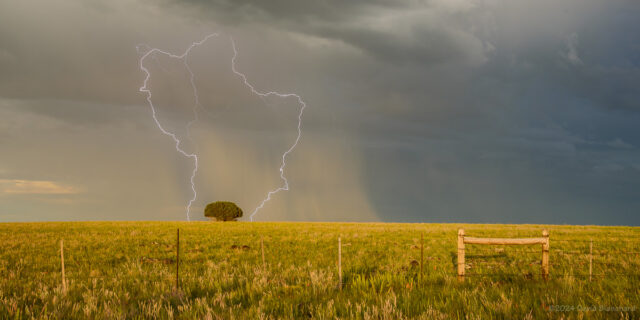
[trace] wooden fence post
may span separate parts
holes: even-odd
[[[458,276],[458,280],[460,281],[464,281],[465,271],[465,253],[464,234],[464,230],[459,228],[458,233],[458,247],[457,264],[458,268],[457,270]]]
[[[263,268],[266,268],[265,258],[264,245],[263,241],[263,237],[261,237],[261,250],[262,260]]]
[[[180,289],[179,288],[179,246],[180,242],[179,237],[179,227],[177,230],[176,255],[176,290]]]
[[[542,259],[541,264],[542,272],[542,276],[544,280],[548,280],[549,276],[549,251],[550,247],[549,240],[549,233],[546,229],[542,231],[543,238],[545,239],[544,243],[542,245]]]
[[[591,275],[593,271],[593,239],[590,239],[589,242],[589,281],[591,281]]]
[[[65,292],[66,294],[67,288],[65,274],[64,256],[63,239],[61,239],[60,242],[60,246],[61,264],[61,268],[62,284],[63,292]]]
[[[423,233],[421,233],[421,243],[420,250],[421,248],[420,259],[420,274],[419,279],[420,283],[422,281],[423,273],[423,263],[424,257],[423,253],[424,247],[423,248],[424,240]]]
[[[341,257],[341,237],[339,237],[338,240],[338,265],[339,283],[339,289],[342,290],[342,276]]]

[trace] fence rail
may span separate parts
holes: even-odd
[[[464,237],[464,244],[474,244],[497,245],[525,245],[542,244],[546,243],[547,239],[545,238],[484,238],[468,237]]]

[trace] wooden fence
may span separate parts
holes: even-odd
[[[486,238],[466,237],[463,229],[459,229],[458,232],[457,252],[458,250],[457,261],[457,275],[459,281],[464,281],[465,275],[465,244],[499,245],[531,245],[542,244],[541,270],[541,274],[544,280],[548,280],[549,276],[549,234],[547,230],[542,230],[542,238]]]

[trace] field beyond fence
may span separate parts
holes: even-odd
[[[640,228],[625,227],[447,224],[325,223],[104,222],[76,222],[72,223],[22,223],[0,224],[1,247],[0,252],[0,318],[127,318],[135,316],[165,318],[390,318],[582,318],[637,318],[640,314]],[[518,246],[465,244],[464,262],[459,266],[458,228],[463,228],[466,236],[480,238],[540,238],[543,228],[549,231],[548,277],[545,282],[541,269],[542,251],[540,244]],[[464,281],[459,281],[459,267],[463,269]]]

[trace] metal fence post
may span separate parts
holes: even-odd
[[[592,269],[593,251],[593,242],[591,238],[590,241],[590,246],[589,263],[589,281],[592,281]]]
[[[60,242],[60,246],[61,264],[61,268],[62,284],[63,292],[67,292],[67,288],[65,274],[64,254],[63,239],[61,239]]]
[[[265,257],[264,246],[263,237],[261,237],[261,248],[262,262],[263,268],[266,268]]]
[[[421,240],[420,251],[421,249],[420,258],[420,272],[419,281],[422,281],[423,273],[423,269],[424,251],[424,237],[422,232],[421,235]]]
[[[339,289],[342,290],[342,284],[343,286],[342,279],[342,275],[341,256],[341,237],[339,237],[338,240],[338,265],[339,283]]]
[[[180,236],[179,227],[177,230],[176,255],[176,290],[180,289],[179,288],[179,262],[180,264],[179,258],[179,254]]]

